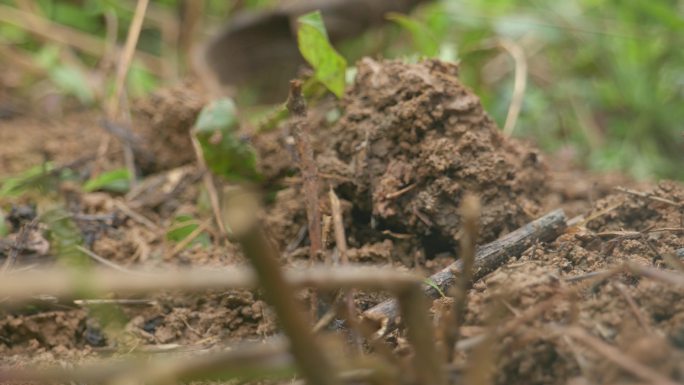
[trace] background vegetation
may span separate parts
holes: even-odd
[[[639,178],[684,177],[684,3],[676,0],[645,1],[587,0],[550,1],[474,0],[444,0],[425,4],[409,15],[393,15],[386,26],[339,47],[350,64],[361,55],[382,53],[388,57],[417,58],[421,56],[436,56],[462,62],[462,77],[481,97],[489,112],[503,127],[512,99],[516,69],[524,64],[526,76],[524,98],[514,135],[531,138],[548,151],[571,149],[592,168],[622,170]],[[11,93],[30,95],[52,91],[70,95],[83,105],[97,104],[110,87],[102,74],[111,64],[111,57],[84,50],[72,51],[64,44],[39,36],[35,21],[18,19],[7,10],[32,13],[99,41],[124,40],[135,6],[135,1],[93,0],[0,0],[0,62],[4,66],[20,64],[28,69],[22,77],[5,86]],[[135,60],[129,77],[129,94],[140,96],[165,83],[183,76],[182,60],[178,60],[175,37],[180,0],[161,0],[152,2],[139,43],[139,50],[162,59],[165,69],[154,68],[143,57]],[[206,1],[202,29],[209,30],[241,9],[273,6],[275,0]],[[516,61],[500,44],[503,40],[524,52],[524,62]],[[72,45],[89,42],[71,41]]]

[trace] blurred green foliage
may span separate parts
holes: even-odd
[[[129,191],[130,187],[130,174],[129,169],[121,168],[104,172],[86,181],[83,185],[83,190],[87,192],[91,192],[100,190],[118,193],[125,193]]]
[[[241,138],[239,134],[239,121],[236,106],[231,98],[222,98],[211,102],[201,110],[194,127],[193,132],[200,145],[208,168],[215,174],[234,181],[259,180],[261,177],[257,169],[257,156],[255,151],[246,139]]]
[[[561,2],[548,0],[443,0],[425,3],[409,15],[390,14],[388,25],[337,46],[347,60],[355,60],[364,55],[376,55],[380,50],[385,56],[415,59],[423,55],[461,61],[461,77],[481,98],[486,108],[502,126],[511,102],[515,61],[495,43],[501,39],[511,41],[524,51],[527,61],[527,80],[523,106],[514,135],[533,139],[546,150],[553,151],[570,147],[591,167],[599,169],[620,169],[640,178],[670,177],[684,179],[684,37],[684,4],[676,0],[641,1],[635,0],[570,0]],[[38,38],[26,28],[0,23],[0,43],[28,52],[56,88],[85,104],[97,103],[111,86],[93,73],[103,59],[78,52],[74,61],[73,51]],[[33,0],[22,4],[37,4],[40,16],[102,39],[106,37],[107,16],[116,16],[116,40],[123,42],[135,8],[134,0]],[[159,20],[165,17],[178,18],[180,0],[159,0],[151,3],[149,13],[156,14],[145,23],[138,46],[139,50],[164,57],[176,46],[165,40]],[[204,25],[219,24],[239,9],[273,7],[277,0],[209,1],[204,2]],[[145,94],[160,84],[157,78],[139,62],[135,61],[129,76],[129,94],[133,97]],[[0,0],[0,5],[18,7],[18,1]]]
[[[510,39],[523,49],[527,57],[528,76],[523,108],[516,126],[515,135],[531,138],[550,152],[570,145],[592,168],[624,170],[639,178],[684,177],[684,8],[681,2],[670,0],[648,2],[642,1],[588,0],[552,1],[472,0],[460,1],[445,0],[417,9],[411,17],[427,28],[440,44],[455,44],[461,64],[462,79],[481,96],[486,108],[502,126],[511,100],[515,63],[506,52],[496,48],[496,39]],[[411,54],[416,48],[409,50],[393,44],[393,55]],[[434,51],[430,41],[418,49],[424,52]]]
[[[323,84],[339,98],[344,94],[345,86],[345,79],[347,64],[346,60],[334,49],[329,40],[323,21],[321,13],[317,11],[300,16],[297,20],[298,27],[297,36],[299,50],[308,63],[313,67],[315,78]]]
[[[171,226],[167,231],[166,236],[167,239],[174,242],[180,242],[184,240],[199,228],[200,225],[198,221],[190,215],[177,215],[175,218]],[[199,244],[205,247],[211,245],[211,240],[209,234],[205,232],[202,232],[189,243],[187,247],[189,247],[195,244]]]

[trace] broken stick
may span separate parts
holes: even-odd
[[[473,282],[479,280],[505,263],[509,258],[518,256],[536,241],[550,241],[559,236],[566,226],[566,217],[562,209],[557,209],[494,241],[478,248],[475,258],[472,274]],[[430,284],[423,284],[423,292],[432,299],[440,298],[440,290],[443,293],[456,283],[456,275],[463,271],[463,262],[458,260],[427,279]],[[395,299],[389,299],[367,310],[363,314],[364,318],[376,321],[388,320],[391,326],[399,314],[398,305]]]

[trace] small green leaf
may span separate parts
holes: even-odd
[[[56,207],[47,211],[41,215],[41,222],[47,225],[51,252],[57,257],[59,262],[66,266],[82,268],[88,268],[91,262],[89,257],[82,252],[79,248],[83,243],[83,239],[80,230],[73,220],[70,214],[60,207]]]
[[[4,237],[8,235],[9,233],[9,228],[6,221],[6,216],[3,210],[0,209],[0,237]]]
[[[414,45],[416,49],[426,56],[430,57],[434,57],[438,55],[440,50],[440,46],[437,40],[426,25],[403,14],[393,12],[388,14],[387,19],[395,22],[406,30],[411,34]]]
[[[223,98],[212,102],[201,110],[195,125],[194,133],[201,146],[206,163],[209,169],[215,174],[225,177],[230,180],[259,180],[260,176],[257,170],[257,159],[255,151],[246,139],[240,138],[239,133],[239,122],[235,105],[231,99]]]
[[[425,278],[423,282],[434,289],[439,293],[442,298],[446,298],[446,296],[444,292],[441,289],[432,279],[428,278]]]
[[[51,162],[50,164],[49,162],[42,165],[34,166],[15,176],[8,177],[0,180],[0,197],[8,197],[20,195],[28,190],[35,189],[42,190],[49,184],[49,176],[54,167]]]
[[[199,226],[198,222],[190,215],[178,215],[175,219],[172,225],[168,230],[166,234],[167,239],[174,242],[181,242],[193,233]],[[201,244],[202,246],[206,246],[210,245],[211,241],[209,236],[206,232],[202,232],[190,242],[188,246],[196,244]]]
[[[126,169],[116,169],[111,171],[105,172],[95,177],[88,180],[83,186],[84,191],[91,192],[98,190],[120,193],[126,193],[130,188],[130,172]]]
[[[345,59],[334,49],[329,40],[321,15],[319,11],[315,11],[301,16],[297,19],[298,23],[298,43],[299,49],[303,57],[313,68],[315,72],[315,78],[323,84],[338,97],[342,97],[345,87],[345,76],[347,64]]]

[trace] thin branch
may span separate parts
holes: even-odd
[[[157,359],[143,360],[135,356],[126,359],[102,363],[71,367],[54,366],[45,368],[9,369],[0,369],[0,382],[78,383],[121,383],[112,379],[130,379],[137,383],[149,383],[154,384],[184,382],[203,379],[251,377],[254,373],[292,376],[293,372],[293,358],[286,352],[287,344],[283,341],[273,340],[268,343],[245,344],[228,350],[215,351],[210,354],[200,354],[169,356]]]
[[[332,187],[329,189],[329,199],[330,199],[336,246],[340,256],[340,261],[342,265],[348,265],[349,261],[347,251],[347,244],[340,202]],[[348,314],[348,317],[356,317],[356,309],[354,305],[354,295],[353,291],[350,291],[344,295]]]
[[[129,274],[143,274],[139,272],[134,270],[132,270],[127,268],[119,265],[105,258],[100,256],[94,252],[80,245],[76,245],[77,249],[87,255],[94,260],[106,266],[118,271]]]
[[[476,244],[479,232],[479,221],[481,209],[479,197],[472,195],[466,195],[463,199],[460,208],[463,226],[463,231],[460,240],[460,258],[463,264],[462,272],[458,278],[458,283],[455,287],[456,291],[454,298],[454,302],[451,310],[452,316],[444,318],[450,321],[451,326],[445,325],[444,329],[445,335],[445,347],[447,350],[447,362],[452,362],[455,345],[460,337],[460,328],[465,321],[465,314],[467,310],[467,304],[468,292],[472,284],[473,267],[475,262]]]
[[[651,193],[647,193],[634,190],[622,187],[615,187],[615,190],[621,192],[631,195],[646,199],[648,199],[680,208],[684,207],[684,203],[680,203],[669,199],[660,197]]]
[[[266,299],[274,309],[285,333],[289,338],[292,353],[302,374],[313,384],[328,385],[334,385],[338,383],[335,369],[316,341],[310,328],[304,312],[300,311],[299,304],[294,296],[294,288],[287,280],[280,266],[280,257],[258,224],[259,203],[257,197],[244,190],[238,189],[224,193],[222,213],[225,223],[232,229],[232,234],[240,244],[246,257],[251,261]]]
[[[614,285],[620,293],[624,298],[635,317],[637,321],[647,334],[652,334],[653,331],[645,317],[638,307],[635,301],[626,288],[623,284],[619,282],[615,282]]]
[[[35,296],[47,294],[63,299],[85,299],[82,289],[87,288],[93,295],[105,293],[115,293],[123,296],[168,291],[201,292],[209,290],[252,289],[258,288],[253,269],[246,268],[229,268],[215,269],[199,268],[152,271],[140,271],[135,274],[107,268],[93,268],[85,272],[62,268],[9,271],[0,282],[0,297],[6,299],[5,303],[19,303],[33,300]],[[286,270],[285,275],[289,284],[298,288],[315,287],[324,290],[332,290],[358,288],[360,290],[375,290],[395,292],[421,280],[417,276],[392,269],[354,266],[327,267],[318,266],[300,270]]]
[[[572,327],[560,330],[562,333],[587,346],[624,370],[630,373],[649,384],[660,385],[682,385],[661,374],[655,370],[626,355],[616,348],[590,335],[585,331],[576,327]]]
[[[417,378],[419,384],[426,385],[442,385],[446,384],[446,379],[442,370],[443,358],[439,357],[435,348],[435,340],[434,331],[429,316],[429,308],[427,300],[419,283],[412,285],[398,294],[398,300],[402,319],[407,328],[407,335],[408,339],[412,344],[415,351],[413,358],[414,368]]]
[[[509,258],[519,255],[536,241],[549,241],[554,239],[564,231],[566,226],[566,218],[563,210],[558,209],[502,237],[495,241],[478,248],[475,259],[472,279],[477,280],[482,278],[504,264]],[[440,292],[448,292],[457,280],[458,275],[463,273],[463,261],[459,260],[453,263],[428,279],[437,286],[439,290],[432,285],[424,285],[423,290],[427,296],[434,299],[440,297]],[[365,311],[363,316],[373,321],[390,320],[386,327],[391,328],[395,326],[394,320],[398,315],[397,303],[393,300],[387,300]]]
[[[138,0],[135,12],[129,28],[126,42],[118,62],[117,71],[115,80],[114,89],[107,107],[107,115],[110,120],[117,120],[122,95],[124,90],[125,82],[132,59],[139,37],[142,25],[149,0]]]
[[[208,170],[201,146],[199,142],[192,132],[190,135],[193,148],[199,167],[203,174],[203,182],[207,191],[215,221],[222,235],[226,234],[230,230],[226,228],[221,212],[218,193],[211,173]]]
[[[292,132],[295,141],[298,157],[298,164],[303,180],[304,200],[305,198],[310,247],[310,263],[312,264],[316,262],[322,249],[321,220],[318,192],[318,172],[315,161],[310,135],[310,128],[307,119],[306,103],[302,94],[302,81],[293,79],[290,83],[289,97],[286,104],[291,116]],[[312,291],[311,296],[311,312],[312,318],[316,318],[318,305],[318,295]]]

